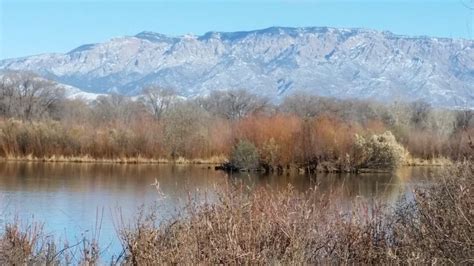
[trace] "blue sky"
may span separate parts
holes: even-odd
[[[473,39],[472,26],[474,22],[473,11],[465,7],[465,4],[474,8],[474,0],[425,0],[391,1],[387,0],[335,1],[303,1],[299,0],[275,1],[266,0],[218,1],[150,1],[84,0],[80,1],[66,0],[39,1],[27,0],[0,0],[0,59],[50,52],[66,52],[82,44],[101,42],[116,36],[132,35],[145,30],[174,35],[179,35],[189,33],[202,34],[208,31],[233,31],[258,29],[273,26],[314,26],[357,27],[391,31],[397,34],[463,38]]]

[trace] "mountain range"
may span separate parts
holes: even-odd
[[[0,70],[32,71],[43,77],[93,93],[118,93],[131,96],[139,94],[144,87],[154,85],[175,88],[181,96],[190,97],[206,95],[212,90],[245,89],[277,101],[290,94],[301,91],[327,97],[369,99],[386,102],[423,100],[437,106],[456,108],[474,108],[474,40],[427,37],[412,37],[374,30],[319,27],[291,28],[285,27],[272,27],[260,30],[236,32],[209,32],[203,35],[170,36],[146,31],[133,36],[115,38],[103,43],[82,45],[66,53],[54,53],[0,60]]]

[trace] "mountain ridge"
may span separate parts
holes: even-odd
[[[85,91],[96,93],[116,92],[128,95],[138,95],[143,87],[153,84],[175,88],[183,97],[203,96],[216,89],[246,88],[251,91],[277,100],[296,91],[304,91],[323,96],[342,98],[372,99],[382,101],[400,100],[404,101],[423,100],[437,106],[456,107],[474,107],[474,41],[470,40],[439,37],[397,35],[390,32],[356,28],[310,27],[295,28],[291,27],[271,27],[266,29],[232,32],[220,32],[212,31],[199,35],[170,36],[145,30],[133,36],[116,37],[102,43],[81,45],[66,53],[54,53],[11,59],[0,60],[0,69],[27,70],[62,83],[77,87]]]

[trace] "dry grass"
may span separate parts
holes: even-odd
[[[98,264],[100,255],[98,243],[93,240],[83,239],[77,243],[71,244],[64,242],[61,247],[56,240],[51,236],[45,233],[41,224],[33,222],[26,226],[22,226],[20,222],[16,221],[6,225],[0,237],[0,265],[51,265],[70,264],[74,263],[80,265],[94,265]]]
[[[434,158],[430,159],[426,159],[416,158],[410,157],[409,159],[408,157],[404,163],[405,166],[451,166],[455,163],[450,159],[445,157]]]
[[[102,158],[95,158],[91,156],[87,155],[81,156],[70,156],[56,155],[40,157],[33,156],[32,154],[29,154],[25,156],[19,156],[9,155],[5,157],[0,157],[0,160],[9,161],[41,162],[48,162],[53,163],[57,162],[80,163],[101,163],[124,164],[196,164],[208,164],[215,165],[223,163],[227,160],[225,156],[215,156],[205,159],[204,158],[188,159],[181,157],[175,160],[164,158],[148,158],[139,156],[135,157]]]
[[[390,207],[364,202],[356,202],[350,207],[342,208],[334,193],[324,195],[316,188],[302,194],[290,188],[283,193],[275,193],[263,188],[248,194],[242,186],[238,189],[227,188],[218,193],[217,201],[202,204],[190,203],[183,215],[158,226],[156,219],[157,213],[140,216],[135,225],[122,229],[121,234],[126,253],[126,263],[137,265],[157,263],[162,264],[258,264],[280,263],[289,264],[324,263],[362,264],[447,263],[474,263],[472,222],[474,217],[472,190],[474,171],[472,163],[466,163],[449,169],[440,177],[440,183],[414,192],[414,201],[401,202],[395,211]]]
[[[218,202],[214,204],[191,205],[184,217],[169,222],[165,225],[156,226],[155,215],[141,217],[135,228],[124,229],[121,234],[127,253],[126,262],[136,265],[155,263],[162,264],[261,264],[273,263],[294,264],[332,262],[359,263],[392,262],[384,256],[387,248],[387,231],[382,219],[381,210],[375,206],[363,210],[363,215],[359,216],[360,208],[351,212],[341,212],[334,208],[336,202],[315,190],[301,194],[290,188],[284,193],[274,194],[265,188],[247,195],[241,191],[223,191],[219,195]]]
[[[394,239],[397,253],[408,262],[422,262],[450,264],[474,264],[474,229],[473,225],[474,219],[474,197],[472,193],[474,188],[474,165],[470,161],[444,170],[440,175],[438,183],[432,186],[416,190],[414,201],[404,205],[398,211],[394,225]]]
[[[213,156],[209,158],[201,158],[187,159],[183,157],[178,157],[175,161],[171,161],[174,163],[181,164],[209,164],[216,165],[221,164],[227,161],[228,160],[226,156],[222,155],[218,156]]]

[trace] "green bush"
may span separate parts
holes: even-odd
[[[233,166],[239,169],[244,169],[248,170],[257,168],[259,164],[259,154],[257,149],[254,144],[246,140],[240,140],[234,147],[231,154],[230,161]]]

